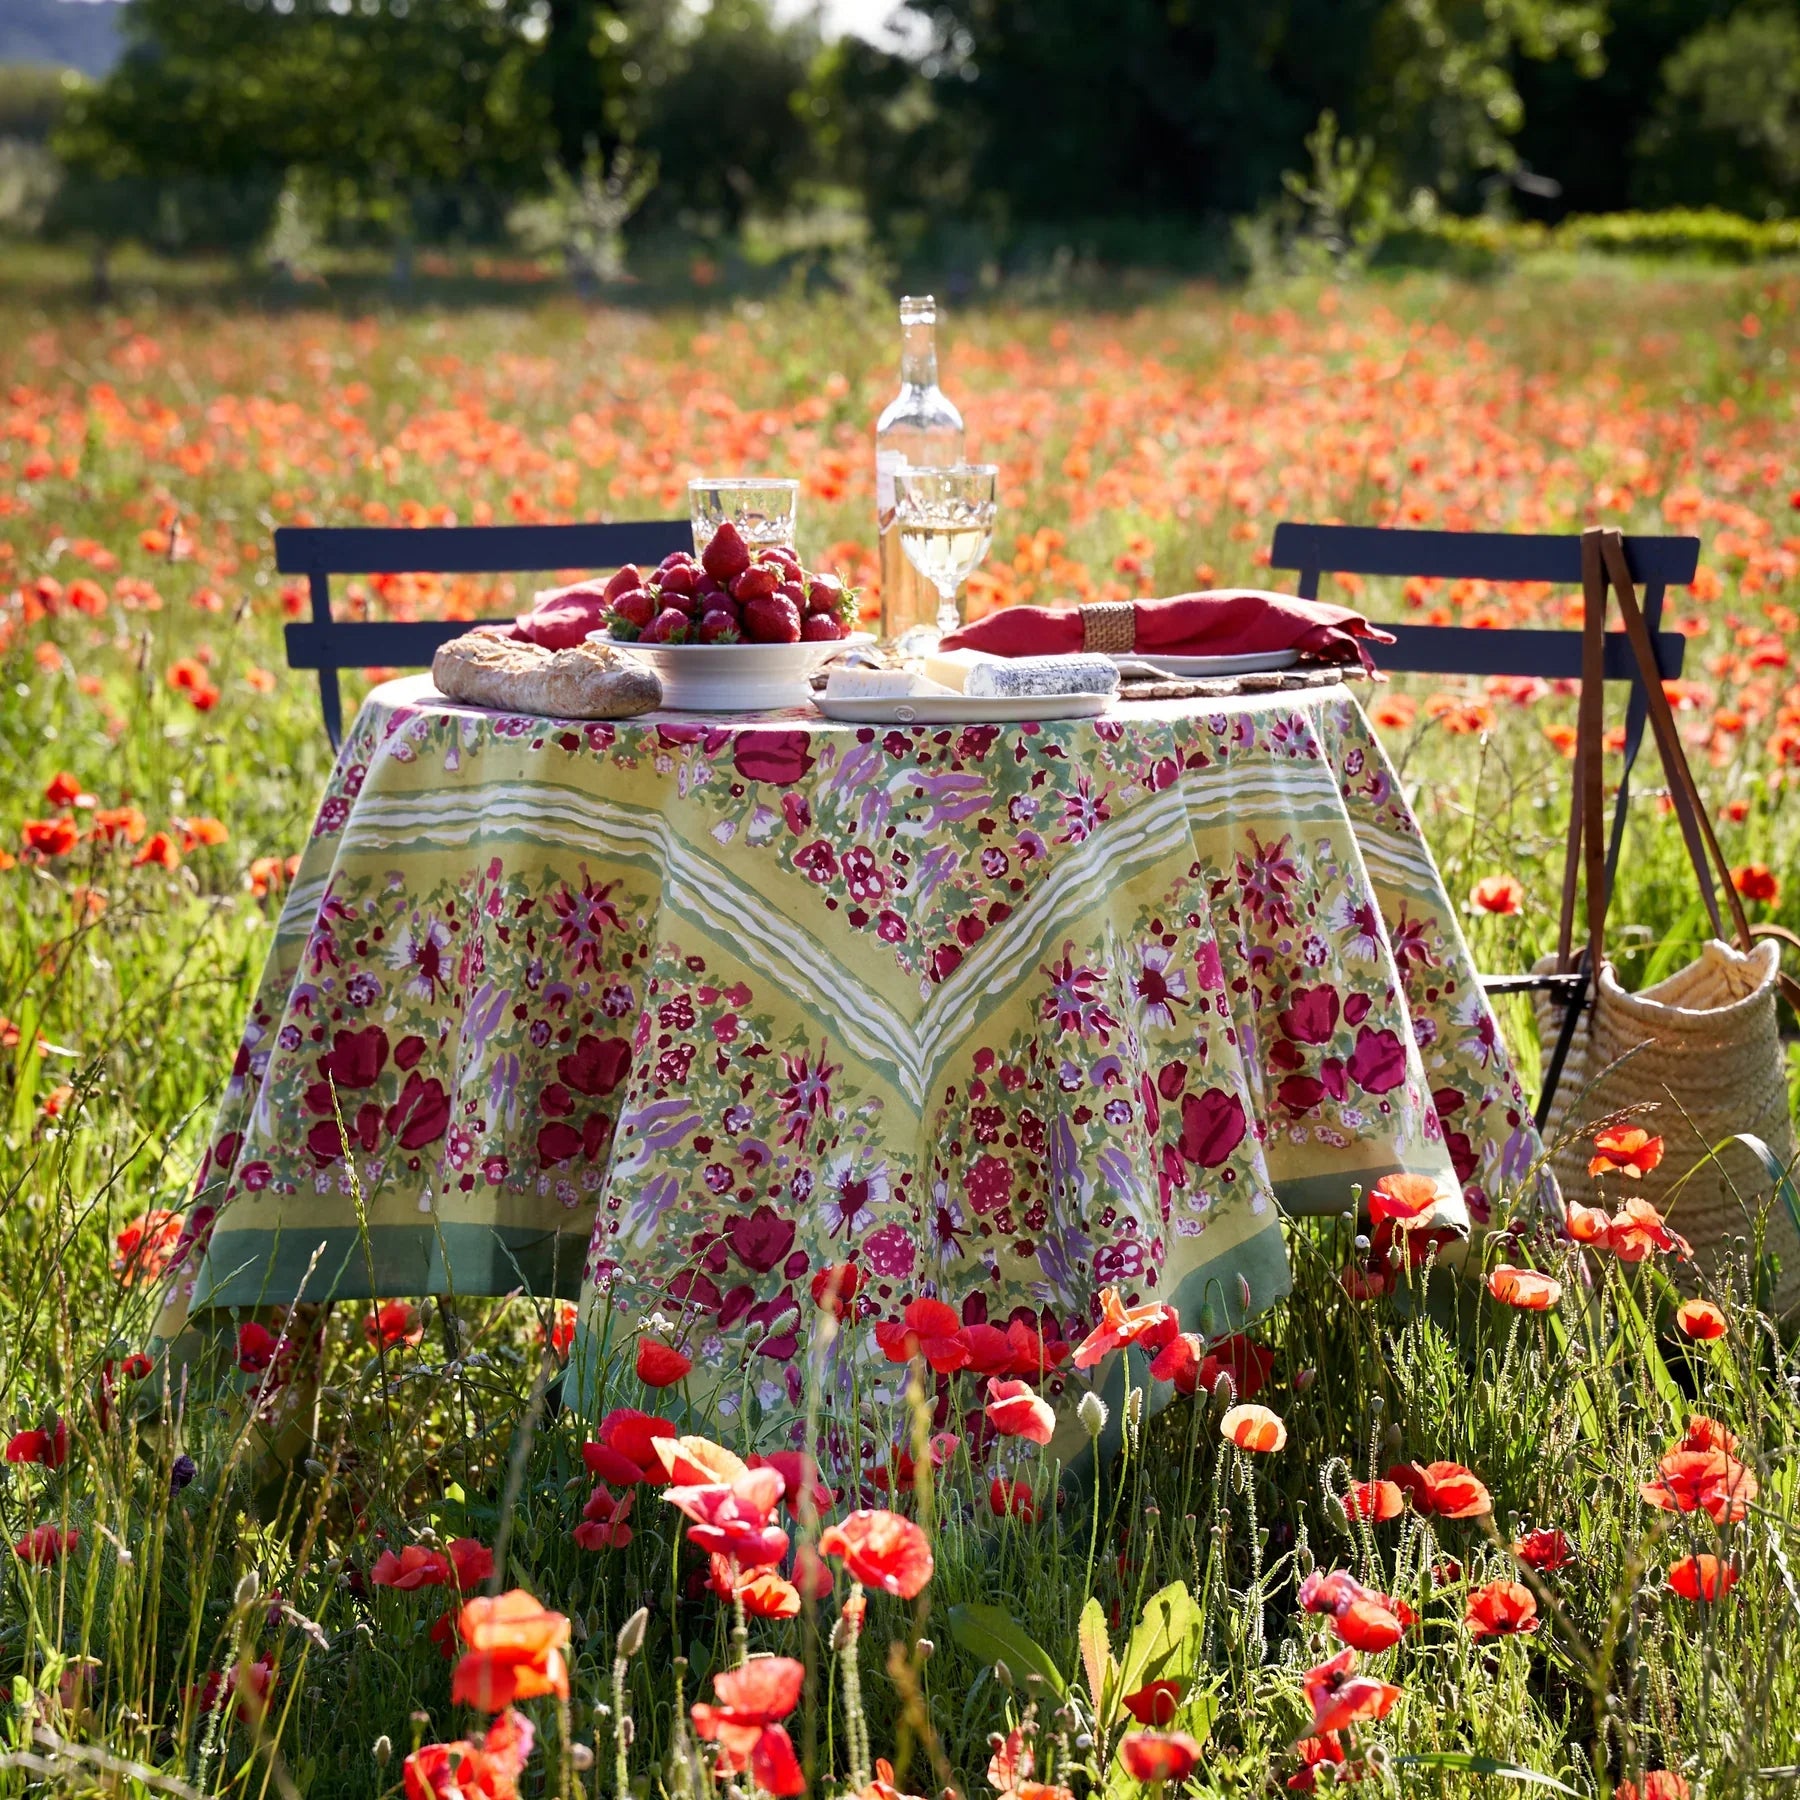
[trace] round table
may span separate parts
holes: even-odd
[[[1345,687],[1217,700],[1122,704],[1102,719],[999,726],[852,727],[798,712],[741,719],[658,714],[619,723],[563,723],[452,705],[416,676],[375,688],[344,745],[280,919],[189,1218],[194,1248],[171,1294],[165,1334],[193,1307],[424,1293],[584,1295],[586,1394],[616,1391],[623,1350],[655,1312],[693,1355],[711,1407],[783,1440],[796,1429],[818,1272],[853,1259],[862,1285],[847,1343],[884,1371],[872,1332],[916,1297],[942,1297],[969,1323],[1026,1320],[1051,1338],[1081,1335],[1104,1287],[1177,1305],[1190,1329],[1231,1330],[1288,1291],[1279,1209],[1333,1213],[1390,1170],[1439,1178],[1439,1223],[1460,1227],[1532,1178],[1540,1141],[1432,860],[1373,730]]]

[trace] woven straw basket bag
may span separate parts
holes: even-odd
[[[1584,671],[1575,790],[1558,953],[1538,963],[1537,971],[1570,970],[1576,876],[1586,888],[1589,940],[1581,965],[1598,973],[1589,1004],[1571,1020],[1555,995],[1538,994],[1535,1005],[1549,1082],[1562,1074],[1546,1124],[1552,1166],[1565,1201],[1610,1208],[1634,1194],[1651,1201],[1694,1246],[1696,1265],[1710,1274],[1738,1240],[1761,1241],[1780,1261],[1771,1307],[1782,1317],[1800,1310],[1800,1231],[1763,1158],[1734,1138],[1753,1135],[1783,1169],[1794,1162],[1794,1139],[1777,1018],[1777,991],[1800,992],[1779,970],[1779,944],[1753,934],[1695,787],[1667,700],[1617,532],[1584,533]],[[1629,638],[1649,694],[1649,713],[1674,806],[1717,937],[1703,946],[1698,959],[1641,993],[1626,992],[1602,952],[1606,897],[1601,784],[1600,668],[1608,585],[1618,592]],[[1628,1108],[1666,1143],[1662,1163],[1638,1181],[1597,1183],[1588,1173],[1593,1128]]]

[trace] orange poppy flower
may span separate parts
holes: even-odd
[[[1633,1125],[1607,1127],[1596,1133],[1593,1140],[1596,1153],[1590,1160],[1588,1170],[1590,1177],[1615,1172],[1637,1179],[1655,1169],[1662,1159],[1664,1147],[1663,1139]]]
[[[785,1619],[797,1616],[802,1605],[799,1589],[773,1569],[757,1568],[738,1584],[736,1594],[751,1617]]]
[[[1157,1302],[1127,1308],[1116,1289],[1108,1288],[1101,1293],[1102,1320],[1075,1348],[1072,1360],[1076,1369],[1089,1369],[1114,1350],[1136,1343],[1151,1354],[1161,1351],[1180,1331],[1180,1320],[1172,1307]]]
[[[1266,1407],[1254,1403],[1231,1407],[1220,1421],[1221,1435],[1242,1450],[1264,1453],[1279,1451],[1287,1442],[1287,1430],[1281,1417]]]
[[[1492,1270],[1487,1279],[1488,1290],[1495,1299],[1506,1305],[1522,1310],[1544,1311],[1556,1306],[1562,1296],[1562,1284],[1555,1279],[1539,1272],[1502,1263]]]
[[[1676,1321],[1679,1329],[1690,1338],[1705,1341],[1715,1340],[1724,1336],[1728,1329],[1728,1320],[1721,1308],[1703,1298],[1685,1301],[1677,1308]]]
[[[1465,1612],[1465,1624],[1471,1635],[1478,1639],[1502,1635],[1522,1635],[1536,1632],[1539,1624],[1536,1601],[1530,1590],[1521,1583],[1503,1579],[1486,1584],[1469,1595]]]
[[[1611,1216],[1602,1209],[1589,1207],[1576,1202],[1569,1202],[1566,1211],[1565,1228],[1569,1237],[1579,1243],[1605,1247],[1611,1223]]]
[[[650,1460],[660,1462],[667,1477],[671,1482],[687,1486],[730,1485],[749,1471],[749,1465],[732,1451],[700,1436],[676,1437],[671,1433],[655,1435],[649,1443]],[[648,1421],[651,1426],[663,1421]]]
[[[888,1510],[863,1508],[823,1531],[817,1549],[824,1556],[841,1556],[854,1580],[903,1599],[912,1599],[931,1581],[934,1565],[928,1538],[916,1524]]]
[[[1390,1219],[1398,1229],[1404,1230],[1421,1223],[1441,1202],[1443,1197],[1436,1179],[1418,1174],[1398,1172],[1382,1176],[1369,1196],[1370,1219],[1377,1224]]]
[[[1186,1780],[1199,1765],[1203,1747],[1189,1734],[1140,1731],[1127,1734],[1119,1743],[1118,1755],[1127,1772],[1140,1783],[1147,1784]]]
[[[1517,878],[1509,874],[1495,874],[1478,880],[1471,891],[1470,904],[1472,909],[1483,914],[1499,916],[1515,916],[1523,910],[1524,888]]]
[[[1342,1501],[1351,1519],[1363,1519],[1379,1523],[1398,1517],[1405,1508],[1405,1495],[1397,1483],[1390,1480],[1373,1480],[1352,1485]]]
[[[407,1757],[403,1766],[403,1784],[406,1800],[444,1800],[445,1795],[460,1794],[471,1800],[517,1800],[517,1780],[531,1752],[534,1738],[530,1724],[520,1715],[507,1710],[496,1719],[480,1745],[464,1740],[422,1746]]]
[[[563,1654],[570,1641],[570,1624],[566,1616],[547,1610],[525,1590],[515,1589],[496,1597],[467,1601],[458,1615],[458,1633],[468,1648],[452,1672],[452,1703],[473,1705],[488,1711],[499,1711],[517,1700],[552,1694],[566,1701],[569,1697],[568,1673]]]
[[[1670,1253],[1685,1261],[1691,1256],[1691,1246],[1683,1236],[1667,1227],[1657,1209],[1645,1199],[1632,1198],[1613,1218],[1608,1227],[1606,1246],[1622,1261],[1636,1263],[1659,1251]]]
[[[1049,1443],[1054,1432],[1055,1416],[1053,1409],[1024,1381],[990,1378],[987,1384],[985,1417],[1002,1436],[1016,1436],[1041,1446]]]

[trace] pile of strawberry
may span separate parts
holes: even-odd
[[[752,550],[729,520],[718,528],[698,561],[689,552],[674,552],[647,576],[628,564],[605,585],[606,630],[613,640],[648,644],[782,644],[835,641],[850,635],[856,615],[855,596],[835,574],[806,572],[793,552],[782,545]]]

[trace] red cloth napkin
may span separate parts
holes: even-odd
[[[1270,591],[1232,589],[1133,602],[1136,619],[1136,654],[1235,655],[1295,650],[1320,662],[1373,664],[1360,640],[1390,644],[1394,638],[1351,609]],[[943,649],[969,648],[1004,657],[1073,653],[1084,649],[1085,629],[1079,608],[1020,605],[998,610],[944,638]]]
[[[531,610],[515,619],[510,635],[515,639],[531,642],[553,651],[576,647],[605,623],[606,607],[602,594],[607,581],[602,579],[544,592]]]

